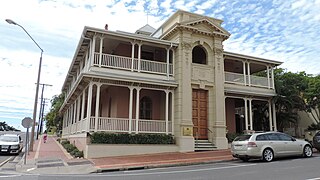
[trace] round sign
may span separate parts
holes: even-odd
[[[24,128],[28,128],[32,127],[33,123],[33,120],[29,117],[25,117],[22,121],[22,123],[21,123]]]

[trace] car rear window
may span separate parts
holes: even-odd
[[[250,135],[239,135],[241,136],[237,136],[234,140],[235,141],[243,141],[250,140],[248,139],[252,136]]]

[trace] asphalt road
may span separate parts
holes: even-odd
[[[320,154],[318,153],[311,158],[294,158],[277,160],[271,163],[267,163],[260,161],[255,161],[247,162],[237,161],[216,163],[199,165],[165,168],[161,168],[141,170],[137,170],[113,172],[107,172],[98,174],[80,175],[20,175],[0,174],[0,179],[3,180],[59,180],[126,180],[200,180],[277,180],[320,180]]]

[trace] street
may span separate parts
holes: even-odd
[[[34,179],[45,180],[54,180],[56,179],[71,180],[75,179],[80,180],[86,180],[90,179],[97,180],[102,180],[106,179],[115,180],[124,180],[128,179],[133,180],[161,180],[165,179],[176,180],[194,179],[227,180],[253,180],[257,179],[262,180],[320,180],[320,173],[319,169],[320,165],[320,154],[316,152],[312,158],[289,158],[276,160],[270,163],[266,163],[258,160],[256,161],[244,162],[236,160],[236,161],[187,166],[162,168],[149,169],[125,171],[109,172],[85,175],[32,175],[28,174],[24,175],[20,175],[0,174],[0,178],[3,180],[30,180]]]

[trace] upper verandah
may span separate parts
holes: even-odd
[[[96,35],[103,36],[111,38],[119,38],[129,42],[139,41],[145,44],[160,46],[165,47],[177,47],[179,44],[173,41],[161,39],[161,37],[155,37],[156,31],[153,34],[149,35],[143,33],[139,33],[145,26],[137,30],[136,33],[132,33],[121,31],[111,31],[107,29],[102,29],[91,27],[85,26],[82,33],[76,50],[66,78],[64,84],[62,88],[72,79],[72,74],[76,73],[76,67],[81,59],[85,54],[89,46],[93,36]],[[163,23],[158,30],[165,27],[171,28],[170,31],[176,23],[180,23],[185,26],[189,26],[195,29],[199,29],[199,24],[203,23],[217,32],[219,32],[226,37],[230,35],[226,30],[221,27],[222,20],[220,20],[206,16],[188,12],[182,10],[178,10],[178,11],[168,18],[168,20]],[[277,67],[281,62],[277,61],[254,57],[245,55],[228,52],[224,52],[224,56],[228,58],[238,59],[244,59],[253,61],[257,61],[263,63],[267,63]]]

